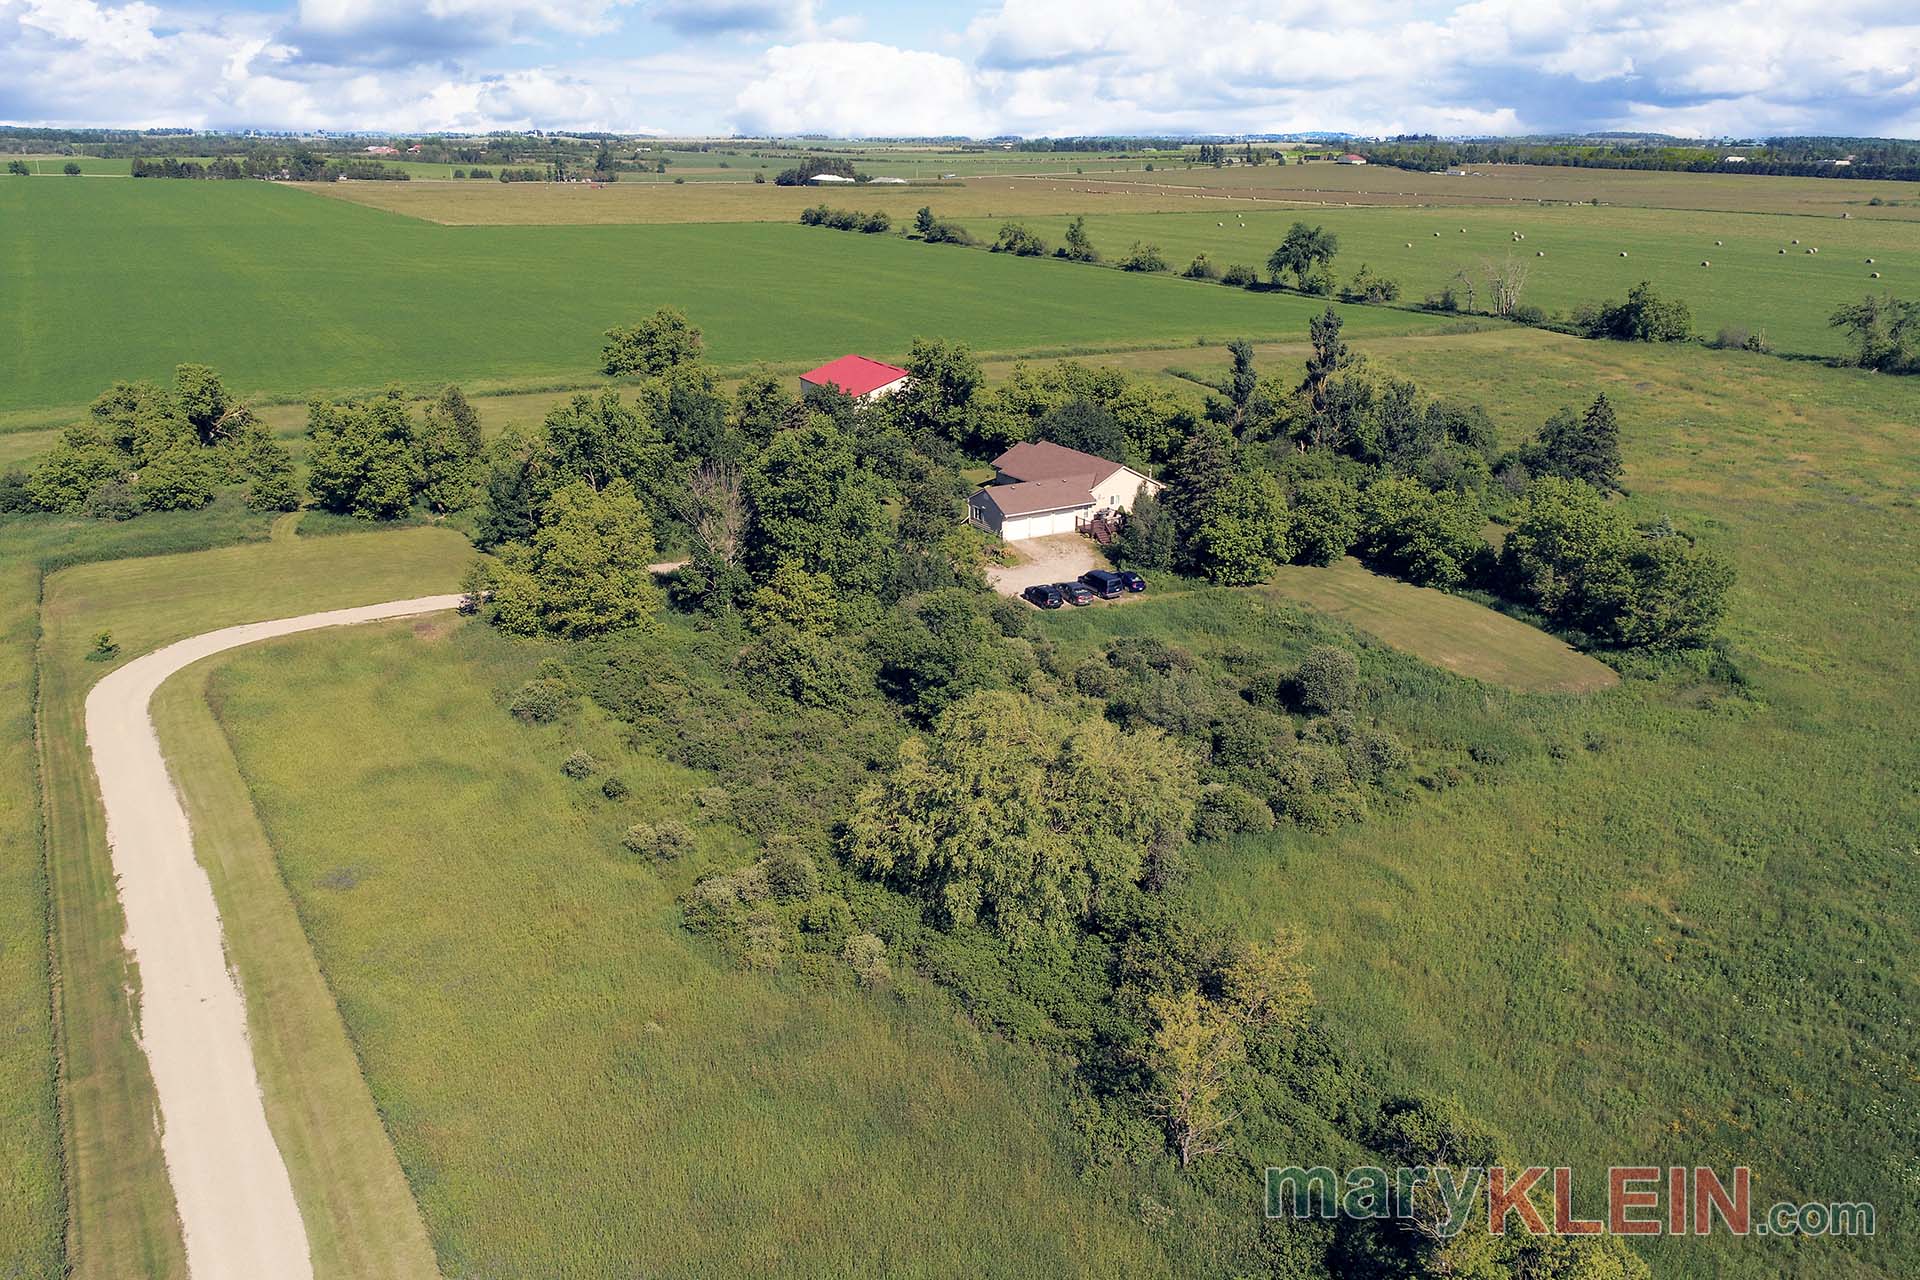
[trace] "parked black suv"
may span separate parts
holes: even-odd
[[[1096,569],[1082,574],[1080,580],[1097,595],[1104,599],[1112,599],[1120,597],[1127,590],[1121,574],[1110,570]]]
[[[1123,571],[1119,575],[1127,591],[1136,593],[1145,591],[1147,585],[1143,577],[1136,572],[1128,571]]]
[[[1025,588],[1021,594],[1023,599],[1043,609],[1057,609],[1062,607],[1066,599],[1060,588],[1050,584],[1036,584]]]
[[[1083,583],[1079,581],[1056,583],[1054,588],[1064,595],[1068,602],[1076,606],[1090,605],[1094,599],[1092,591]]]

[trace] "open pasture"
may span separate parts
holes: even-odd
[[[1284,337],[1302,332],[1318,301],[1234,293],[1167,278],[1151,279],[803,227],[443,228],[256,182],[61,183],[35,180],[0,185],[0,217],[27,228],[37,251],[0,264],[0,409],[84,404],[116,377],[165,377],[180,360],[213,363],[239,392],[280,397],[459,381],[475,389],[579,383],[595,373],[604,330],[667,303],[684,307],[708,335],[710,357],[720,365],[813,360],[850,350],[899,357],[916,334],[964,339],[984,353],[1173,344],[1205,336]],[[1433,318],[1356,308],[1350,326],[1357,333],[1435,328]]]
[[[1523,165],[1474,166],[1466,175],[1416,172],[1383,165],[1348,166],[1322,161],[1303,164],[1213,167],[1159,164],[1154,171],[1109,178],[1078,174],[1080,187],[1096,191],[1131,192],[1143,189],[1193,189],[1202,196],[1321,204],[1396,205],[1527,205],[1598,202],[1602,205],[1723,212],[1744,211],[1895,219],[1920,221],[1920,184],[1897,181],[1756,176]],[[1883,205],[1868,204],[1877,195]]]
[[[1325,226],[1340,238],[1335,275],[1343,286],[1362,264],[1402,284],[1402,305],[1452,286],[1466,300],[1457,272],[1472,276],[1479,306],[1486,306],[1485,266],[1513,260],[1528,271],[1523,301],[1562,313],[1581,303],[1623,298],[1636,283],[1649,279],[1662,295],[1683,298],[1692,307],[1695,330],[1709,337],[1728,324],[1764,331],[1780,351],[1829,355],[1843,351],[1842,335],[1827,326],[1828,315],[1838,306],[1886,288],[1897,296],[1920,297],[1920,224],[1734,213],[1716,214],[1594,207],[1442,210],[1382,209],[1256,210],[1223,206],[1200,213],[1141,215],[1089,214],[1085,223],[1094,243],[1108,258],[1119,257],[1135,240],[1156,243],[1176,271],[1203,252],[1217,268],[1243,263],[1265,274],[1266,259],[1296,219]],[[1053,215],[1023,220],[1050,244],[1059,244],[1070,218]],[[963,220],[978,238],[992,240],[997,221]]]

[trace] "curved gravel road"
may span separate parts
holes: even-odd
[[[108,839],[126,921],[125,942],[140,980],[139,1040],[151,1068],[161,1115],[163,1152],[178,1207],[190,1274],[196,1280],[306,1280],[312,1276],[307,1240],[285,1166],[268,1126],[248,1037],[245,1006],[236,978],[227,967],[217,909],[208,877],[194,856],[190,827],[161,752],[148,707],[156,690],[172,674],[204,657],[256,641],[303,631],[442,611],[457,607],[459,595],[440,595],[318,613],[221,629],[172,644],[130,662],[102,679],[86,697],[86,732],[106,816]]]

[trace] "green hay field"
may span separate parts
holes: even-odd
[[[1018,262],[882,237],[826,233],[800,226],[449,228],[413,221],[263,183],[18,181],[0,184],[0,216],[33,249],[0,260],[0,409],[83,404],[116,377],[163,377],[180,360],[213,363],[240,392],[287,396],[408,384],[578,382],[596,370],[603,331],[667,303],[684,307],[707,332],[715,362],[809,361],[853,350],[899,357],[915,335],[944,335],[992,352],[1181,343],[1202,335],[1297,335],[1318,304],[1302,299],[1233,295],[1178,280],[1132,278],[1050,262]],[[1355,331],[1433,328],[1428,318],[1370,309],[1353,313]]]

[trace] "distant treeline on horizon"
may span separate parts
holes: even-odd
[[[1209,145],[1289,142],[1350,147],[1377,164],[1422,171],[1500,164],[1920,181],[1920,140],[1836,136],[1772,137],[1759,142],[1719,142],[1654,135],[1595,134],[1461,139],[1409,134],[1376,141],[1336,133],[1148,135],[1086,135],[1052,138],[892,138],[888,139],[663,137],[592,132],[506,131],[486,134],[261,132],[0,126],[0,153],[54,150],[111,159],[149,160],[222,157],[318,155],[339,163],[352,156],[367,162],[368,143],[387,142],[405,159],[463,165],[547,164],[560,173],[582,170],[582,153],[601,177],[622,170],[665,171],[666,153],[750,149],[776,154],[901,145],[938,146],[958,151],[1167,154]]]

